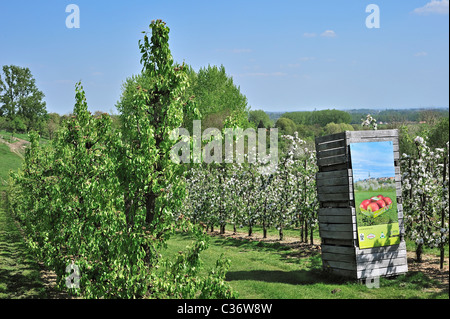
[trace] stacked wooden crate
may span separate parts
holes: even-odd
[[[357,279],[361,279],[393,275],[404,273],[408,270],[404,237],[403,214],[399,157],[398,130],[382,130],[372,131],[349,131],[317,138],[316,143],[317,160],[319,171],[316,176],[318,196],[320,206],[318,215],[319,223],[319,228],[322,244],[322,259],[324,268],[336,274]],[[398,218],[401,237],[400,245],[395,245],[363,249],[359,248],[357,233],[356,213],[353,186],[353,178],[350,155],[350,144],[364,142],[379,142],[382,141],[392,141],[394,149],[395,178],[396,182]]]

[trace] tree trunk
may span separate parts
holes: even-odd
[[[145,194],[146,217],[146,223],[148,224],[152,223],[153,220],[155,216],[156,201],[157,195],[152,192]]]
[[[416,248],[416,261],[420,263],[422,262],[422,256],[423,248],[423,244],[418,244]]]

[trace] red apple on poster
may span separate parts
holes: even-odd
[[[367,210],[368,205],[371,203],[370,200],[364,200],[360,205],[360,209]]]
[[[392,200],[388,197],[386,197],[383,199],[386,204],[386,206],[388,206],[392,204]]]
[[[370,201],[375,203],[376,202],[380,199],[379,197],[375,196],[373,197],[372,198],[371,196]]]
[[[380,207],[378,208],[382,208],[386,206],[387,206],[385,201],[382,199],[379,200],[375,203]]]
[[[376,196],[380,199],[384,199],[384,197],[385,196],[381,195]]]
[[[375,212],[379,210],[380,209],[378,205],[374,202],[373,202],[369,204],[367,208],[368,211],[371,212]]]

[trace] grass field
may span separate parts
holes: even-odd
[[[262,299],[365,299],[448,298],[448,290],[434,289],[439,284],[420,272],[411,271],[407,274],[390,279],[381,277],[379,288],[368,288],[363,284],[332,277],[322,271],[320,251],[309,248],[305,245],[303,248],[286,246],[279,243],[268,243],[215,236],[210,239],[210,248],[201,254],[205,264],[205,271],[213,267],[215,262],[222,253],[231,260],[231,267],[226,278],[231,284],[234,290],[238,292],[239,298]],[[169,259],[177,255],[179,251],[192,244],[192,240],[187,234],[179,234],[169,241],[167,250],[161,253]]]

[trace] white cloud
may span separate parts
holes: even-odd
[[[419,8],[416,8],[413,12],[413,13],[421,15],[436,14],[449,14],[449,0],[432,0],[424,6]]]
[[[325,31],[320,35],[323,37],[336,37],[336,35],[335,31],[331,30],[327,30]]]
[[[416,57],[423,57],[428,55],[428,53],[426,52],[421,51],[423,52],[418,52],[413,55]]]

